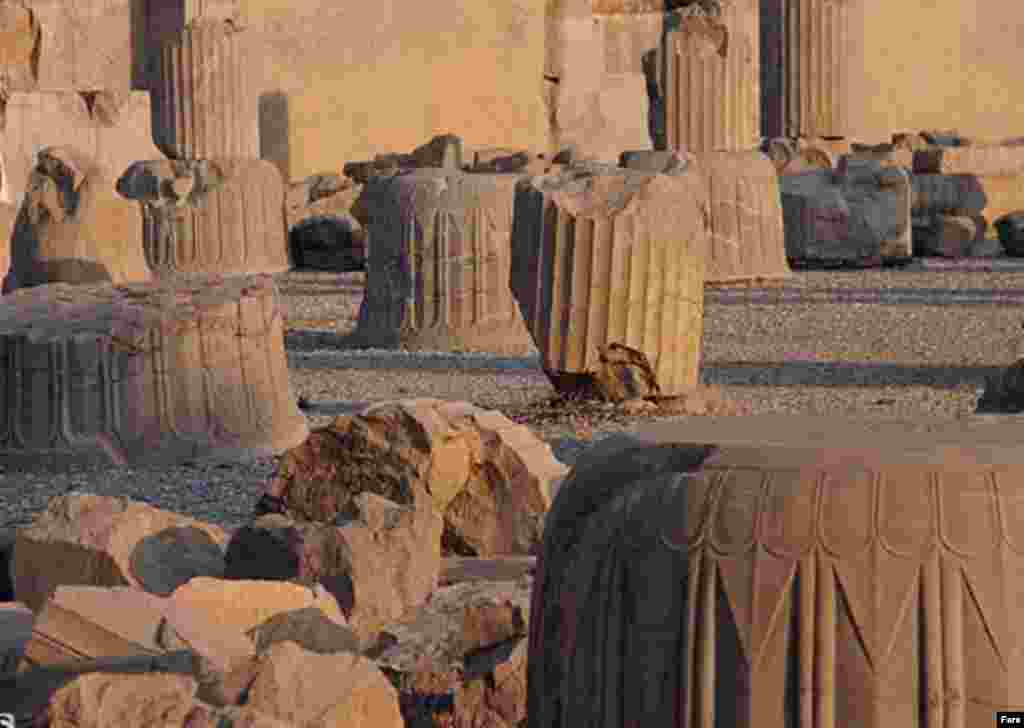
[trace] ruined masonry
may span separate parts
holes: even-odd
[[[267,276],[237,277],[202,277],[191,282],[85,286],[55,284],[18,291],[0,300],[0,457],[4,462],[31,468],[93,462],[127,464],[174,461],[211,455],[234,458],[280,452],[303,441],[309,431],[290,391],[279,306],[272,280]]]
[[[280,272],[289,268],[284,202],[286,189],[278,168],[259,157],[258,142],[252,133],[256,105],[249,96],[244,78],[244,57],[240,49],[240,30],[231,20],[196,19],[162,46],[153,96],[155,140],[170,160],[142,161],[131,166],[118,181],[118,191],[141,204],[145,220],[144,240],[147,260],[157,276],[182,272],[231,274]]]

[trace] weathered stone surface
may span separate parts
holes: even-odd
[[[54,498],[31,526],[18,530],[11,569],[17,599],[36,611],[58,585],[133,586],[158,595],[166,595],[193,577],[199,575],[218,576],[224,571],[223,553],[227,540],[226,532],[216,526],[130,500],[75,492]]]
[[[0,456],[13,466],[35,468],[87,462],[119,463],[170,462],[209,456],[236,458],[279,452],[302,442],[309,429],[290,391],[276,291],[270,276],[241,276],[226,279],[211,277],[118,287],[53,285],[18,291],[0,300]]]
[[[157,80],[151,91],[153,102],[153,138],[158,148],[170,159],[185,160],[231,158],[260,158],[260,145],[252,120],[258,114],[257,103],[245,78],[246,62],[243,42],[239,37],[244,31],[231,21],[200,18],[185,26],[178,36],[152,52],[159,52]]]
[[[28,188],[29,178],[36,163],[38,151],[55,143],[73,148],[92,160],[109,173],[108,184],[112,191],[118,175],[135,160],[156,158],[161,154],[152,142],[150,99],[148,92],[138,91],[116,97],[117,109],[111,109],[109,93],[80,93],[76,91],[11,92],[3,107],[3,132],[0,136],[0,152],[4,160],[4,181],[0,191],[0,200],[20,206]]]
[[[141,161],[132,164],[117,182],[117,191],[141,205],[144,222],[144,241],[147,260],[157,275],[177,273],[212,273],[229,274],[281,272],[290,268],[284,206],[284,186],[277,167],[260,159],[223,158],[210,159]]]
[[[496,147],[473,150],[472,161],[469,171],[476,173],[510,173],[515,172],[520,173],[525,172],[532,162],[536,161],[541,158],[524,150],[519,150]]]
[[[194,725],[189,719],[195,705],[196,681],[188,675],[164,674],[126,675],[96,672],[79,676],[54,694],[47,711],[47,725],[53,728],[98,728],[102,726],[118,726],[122,728],[149,728],[156,725],[178,728]]]
[[[708,230],[707,184],[695,165],[664,175],[592,164],[522,181],[516,190],[511,285],[548,373],[583,374],[598,367],[598,347],[616,342],[643,352],[652,364],[663,394],[676,394],[696,385],[702,326],[704,272]]]
[[[14,671],[23,655],[26,644],[30,641],[35,617],[30,609],[23,604],[12,602],[0,602],[0,676]]]
[[[765,26],[763,36],[765,127],[768,136],[812,137],[847,133],[851,131],[849,118],[850,95],[849,68],[857,67],[850,64],[849,41],[854,14],[850,0],[762,0],[760,8],[761,21]]]
[[[929,217],[939,214],[955,215],[959,216],[979,214],[985,209],[988,201],[981,181],[973,175],[912,174],[911,181],[913,202],[912,209],[914,215],[920,217]]]
[[[912,170],[913,164],[914,151],[910,148],[891,143],[872,145],[853,143],[851,147],[851,155],[856,159],[865,159],[879,162],[883,166],[894,166]]]
[[[34,90],[37,84],[38,74],[38,55],[42,34],[38,16],[19,2],[5,2],[0,5],[0,66],[3,70],[3,89],[5,93],[16,90]]]
[[[862,265],[878,265],[885,259],[900,260],[912,257],[911,191],[908,172],[898,168],[883,168],[876,162],[846,158],[836,172],[822,171],[780,176],[787,258],[793,260]]]
[[[1024,211],[1019,210],[1003,215],[994,222],[1000,240],[1008,255],[1019,257],[1024,256]]]
[[[310,217],[333,215],[338,216],[350,212],[354,202],[360,195],[363,189],[362,185],[355,183],[351,178],[332,173],[323,173],[308,177],[301,181],[290,184],[287,189],[285,200],[286,218],[289,229]]]
[[[913,155],[913,170],[915,174],[968,174],[982,176],[999,176],[1024,174],[1024,146],[1011,146],[991,145],[959,147],[936,146],[926,149],[915,151]]]
[[[870,722],[887,727],[953,715],[965,725],[989,720],[994,707],[1021,704],[1020,665],[998,656],[1013,648],[1019,601],[1005,598],[1005,588],[1017,590],[1021,557],[1013,548],[1024,464],[1010,440],[952,425],[947,433],[912,433],[831,419],[760,416],[649,425],[628,436],[603,441],[578,462],[550,511],[532,602],[528,683],[529,724],[620,728],[642,713],[645,726],[676,726],[680,715],[705,715],[705,724],[741,722],[757,715],[757,724],[784,725],[807,715],[830,715],[837,725]],[[942,650],[932,649],[941,635],[956,635]],[[921,703],[922,689],[943,697]]]
[[[515,726],[525,715],[525,637],[529,620],[530,580],[516,582],[475,582],[439,589],[427,603],[400,621],[390,625],[382,636],[383,649],[374,655],[374,660],[389,676],[398,689],[406,725],[446,725],[445,719],[457,726]]]
[[[756,22],[756,8],[745,3],[727,3],[718,17],[676,11],[666,22],[669,31],[648,68],[652,84],[663,104],[665,140],[656,140],[656,147],[701,152],[748,149],[756,146],[760,137],[760,78]]]
[[[524,426],[515,424],[498,412],[482,409],[465,402],[421,399],[382,403],[352,417],[340,417],[327,427],[314,431],[304,443],[287,454],[267,492],[268,499],[297,518],[331,522],[350,498],[361,492],[373,492],[402,505],[414,505],[417,490],[429,494],[435,509],[444,516],[443,551],[469,557],[530,552],[539,542],[544,514],[549,506],[552,484],[565,474],[565,467],[554,458],[549,446]]]
[[[71,147],[50,147],[39,152],[37,164],[30,178],[28,192],[19,212],[11,239],[11,267],[4,285],[5,290],[54,283],[143,282],[151,279],[152,274],[146,263],[142,245],[142,217],[136,206],[116,195],[110,187],[109,173],[93,160]]]
[[[369,210],[369,254],[365,297],[361,305],[356,336],[361,342],[373,347],[492,352],[522,355],[533,347],[508,285],[514,191],[518,174],[476,174],[434,169],[416,169],[369,182],[360,201]]]
[[[765,155],[755,151],[738,152],[714,152],[699,156],[698,168],[708,181],[710,214],[709,254],[707,258],[706,283],[725,283],[738,281],[783,279],[792,275],[786,260],[785,239],[778,178],[774,167]]]
[[[929,226],[926,233],[914,238],[915,253],[919,252],[925,254],[952,258],[973,257],[975,249],[984,243],[988,223],[982,215],[960,216],[937,215]]]
[[[141,10],[143,16],[137,30],[144,34],[134,48],[134,63],[133,80],[137,87],[147,89],[157,84],[159,79],[160,49],[166,44],[180,40],[182,31],[191,24],[201,20],[210,21],[230,21],[239,27],[246,27],[245,14],[241,0],[178,0],[174,2],[161,2],[147,3]]]
[[[404,728],[395,690],[372,662],[358,655],[349,653],[319,654],[307,651],[292,642],[283,642],[274,645],[262,655],[258,674],[248,692],[247,707],[288,722],[308,728],[330,728],[334,726],[371,726],[383,728]]]
[[[470,581],[514,581],[520,578],[534,573],[537,558],[533,556],[502,556],[493,558],[461,557],[447,557],[442,559],[441,572],[438,583],[443,586]]]
[[[265,652],[271,645],[281,642],[292,642],[311,652],[325,654],[343,651],[359,652],[359,637],[349,628],[328,617],[323,611],[315,607],[306,607],[301,609],[280,613],[251,629],[246,634],[250,637],[258,652]]]

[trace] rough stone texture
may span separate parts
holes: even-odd
[[[936,146],[926,149],[915,151],[913,155],[913,170],[915,174],[968,174],[982,176],[999,176],[1024,174],[1024,147],[992,145],[986,146],[948,147]]]
[[[37,50],[38,88],[49,90],[70,90],[85,91],[110,90],[122,96],[131,89],[132,65],[133,2],[129,0],[85,0],[69,3],[59,0],[21,0],[17,4],[27,7],[34,16],[40,29],[40,38]]]
[[[1016,447],[987,443],[982,429],[971,438],[937,445],[931,432],[900,437],[826,417],[803,418],[768,416],[667,423],[603,442],[578,462],[550,511],[532,602],[528,697],[529,725],[596,728],[632,726],[638,714],[649,728],[678,725],[689,715],[698,725],[815,723],[814,715],[836,725],[874,725],[883,728],[946,719],[961,725],[981,724],[1024,699],[1016,655],[1021,559],[1016,547],[1024,464]]]
[[[251,94],[245,75],[247,64],[240,29],[231,21],[201,19],[188,24],[174,40],[169,41],[159,49],[160,58],[156,83],[151,90],[153,102],[153,137],[158,148],[169,158],[183,160],[229,158],[260,158],[260,144],[252,122],[258,111],[256,100]]]
[[[879,265],[884,260],[902,260],[912,257],[911,190],[908,172],[898,168],[883,168],[876,162],[847,159],[848,163],[835,172],[819,171],[780,176],[787,258],[794,260],[863,265]]]
[[[18,291],[0,299],[0,456],[13,467],[35,468],[89,462],[115,463],[170,462],[204,457],[243,458],[280,452],[303,441],[309,430],[290,390],[277,294],[269,275],[230,278],[198,277],[188,280],[114,287],[54,285]]]
[[[219,527],[133,501],[74,492],[52,499],[44,512],[29,527],[18,530],[12,561],[11,571],[17,600],[37,611],[59,585],[133,586],[158,595],[167,595],[194,576],[219,576],[224,570],[223,554],[228,535]]]
[[[37,87],[39,58],[38,56],[42,33],[38,17],[20,2],[3,2],[0,6],[0,65],[3,69],[2,87],[4,92],[19,90],[33,90]]]
[[[913,202],[912,210],[915,217],[930,217],[938,214],[961,215],[976,215],[985,210],[988,200],[983,186],[978,177],[967,175],[912,174],[911,181]]]
[[[849,48],[855,4],[848,0],[761,0],[760,17],[765,26],[761,59],[763,69],[765,130],[768,136],[814,137],[850,133],[848,108],[853,102],[849,92],[851,67]],[[886,23],[879,15],[872,25]]]
[[[117,191],[141,205],[144,222],[144,241],[147,261],[157,276],[178,273],[212,273],[229,274],[281,272],[290,268],[284,207],[285,191],[280,174],[274,164],[258,159],[223,158],[219,159],[142,161],[132,164],[117,182]]]
[[[155,725],[177,728],[190,726],[189,715],[195,706],[197,683],[191,676],[170,674],[123,675],[103,673],[90,673],[80,676],[56,692],[52,698],[47,713],[47,725],[53,728],[98,728],[102,726],[118,726],[122,728],[148,728]]]
[[[142,245],[142,217],[136,206],[120,197],[111,188],[109,172],[80,151],[69,147],[50,147],[38,152],[38,162],[30,178],[28,192],[19,212],[11,238],[11,266],[3,287],[5,291],[51,283],[145,282],[153,277],[144,257]]]
[[[439,589],[427,603],[400,621],[390,625],[381,638],[386,647],[372,658],[389,676],[398,689],[406,725],[448,725],[493,727],[516,726],[525,715],[525,678],[526,636],[529,619],[530,581],[518,582],[476,582]]]
[[[783,218],[778,179],[775,168],[765,155],[755,151],[739,152],[715,152],[700,156],[698,167],[708,182],[710,215],[709,254],[707,258],[706,282],[713,283],[787,278],[791,273],[786,258]]]
[[[290,515],[307,520],[332,521],[346,506],[346,502],[360,492],[373,492],[404,505],[413,505],[417,490],[428,493],[437,512],[444,515],[444,534],[441,541],[445,555],[480,556],[530,552],[539,542],[544,516],[550,504],[552,485],[566,473],[547,445],[524,426],[513,423],[498,412],[478,408],[468,403],[423,399],[378,404],[353,417],[340,417],[327,427],[315,430],[304,443],[286,454],[266,495]]]
[[[0,152],[4,160],[4,182],[0,190],[0,200],[20,206],[28,187],[30,173],[35,165],[38,151],[55,143],[75,148],[111,174],[108,183],[112,190],[117,177],[135,160],[159,158],[161,154],[152,142],[150,100],[148,92],[136,91],[120,98],[115,110],[102,101],[107,94],[85,94],[74,91],[47,91],[31,92],[14,92],[9,95],[3,108],[3,132],[0,136]]]
[[[404,728],[395,690],[376,666],[368,659],[352,653],[320,654],[307,651],[290,641],[273,645],[261,658],[259,672],[248,692],[247,707],[304,728],[332,728],[336,726],[371,726],[382,728]]]
[[[275,643],[287,641],[292,642],[309,651],[324,654],[343,651],[359,652],[358,636],[349,628],[330,618],[321,610],[315,607],[306,607],[277,614],[246,632],[259,652],[263,652]]]
[[[32,635],[34,616],[30,609],[22,604],[14,602],[1,602],[0,607],[0,676],[13,672],[24,653],[25,647]]]
[[[546,0],[518,0],[510,3],[482,4],[473,0],[439,0],[426,6],[391,0],[353,7],[323,2],[283,3],[276,0],[242,0],[252,64],[246,71],[253,79],[259,107],[261,157],[277,164],[287,180],[298,180],[325,169],[340,169],[347,161],[372,158],[376,153],[410,149],[437,134],[456,131],[470,147],[502,146],[547,150],[548,127],[542,91],[545,44],[544,23]],[[401,89],[401,94],[381,93],[381,89]]]
[[[911,170],[913,166],[914,150],[892,143],[887,143],[872,145],[853,143],[851,147],[851,155],[856,159],[865,159],[879,162],[883,166],[893,166]]]
[[[437,169],[415,169],[369,182],[360,201],[367,208],[370,219],[368,229],[369,254],[366,291],[360,310],[356,336],[362,343],[374,347],[456,351],[485,351],[521,355],[533,348],[508,284],[514,192],[518,174],[473,174]]]
[[[549,375],[561,373],[582,374],[597,368],[599,346],[621,343],[644,353],[652,364],[663,394],[678,394],[696,385],[699,365],[708,225],[707,184],[694,165],[667,175],[595,165],[524,180],[516,189],[511,285]]]
[[[974,251],[984,244],[987,225],[986,219],[982,215],[968,216],[959,216],[937,215],[931,223],[926,233],[918,236],[915,230],[914,245],[915,253],[953,258],[960,258],[974,255]]]
[[[664,104],[665,136],[664,144],[670,149],[679,149],[697,153],[724,150],[748,149],[756,146],[760,137],[759,62],[755,37],[745,14],[752,11],[744,4],[728,4],[728,10],[718,18],[696,15],[677,14],[651,69],[657,81],[656,86]]]

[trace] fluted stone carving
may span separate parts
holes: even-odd
[[[707,151],[748,149],[756,146],[760,137],[759,60],[756,56],[756,42],[741,9],[730,4],[727,11],[717,18],[700,14],[691,16],[675,15],[674,29],[666,33],[652,72],[657,74],[659,92],[664,97],[665,143],[669,149],[679,149],[697,153]]]
[[[709,188],[710,229],[706,282],[713,283],[787,278],[791,273],[786,258],[782,208],[780,198],[778,177],[774,166],[766,156],[756,151],[714,152],[699,156],[699,168],[707,180]]]
[[[208,455],[231,458],[276,453],[299,444],[308,434],[306,421],[297,408],[289,386],[280,312],[272,280],[266,276],[194,279],[187,283],[74,286],[58,284],[19,291],[0,299],[0,461],[27,467],[58,466],[89,462],[127,463],[172,462]]]
[[[570,168],[562,172],[523,180],[517,188],[512,243],[512,289],[549,374],[593,372],[598,366],[598,347],[617,342],[645,353],[653,368],[663,394],[675,394],[697,385],[702,330],[703,294],[708,229],[707,186],[694,166],[665,175],[598,164]]]
[[[512,217],[516,174],[470,174],[452,170],[423,168],[371,180],[363,191],[362,202],[369,212],[368,239],[369,252],[366,292],[359,314],[357,337],[370,346],[436,350],[487,351],[520,355],[532,349],[530,338],[509,288]]]
[[[783,210],[787,257],[791,259],[843,264],[878,265],[885,260],[905,260],[912,256],[911,233],[912,192],[907,170],[894,167],[883,167],[877,162],[844,157],[837,171],[816,171],[779,176]]]
[[[766,26],[766,80],[765,109],[767,136],[811,137],[843,134],[847,132],[848,58],[847,40],[851,21],[851,3],[847,0],[761,0],[761,17]]]
[[[628,728],[641,717],[644,728],[752,726],[974,726],[993,721],[994,711],[1017,709],[1024,703],[1024,668],[1018,627],[1024,608],[1024,462],[1010,435],[1000,445],[986,442],[984,430],[949,431],[938,445],[935,432],[908,434],[899,426],[872,433],[824,418],[763,416],[648,427],[601,443],[580,460],[561,487],[548,515],[532,595],[527,686],[528,724],[566,728]]]
[[[82,283],[108,281],[115,283],[146,281],[152,277],[145,260],[142,243],[142,218],[137,206],[115,194],[110,177],[104,169],[87,156],[69,147],[49,147],[39,153],[38,162],[30,178],[30,187],[18,214],[11,242],[11,269],[4,286],[4,290],[55,282]]]
[[[144,242],[147,261],[155,273],[163,275],[179,272],[236,274],[281,272],[289,268],[284,205],[285,188],[277,166],[263,159],[159,160],[135,162],[117,182],[117,191],[141,205],[144,221]]]
[[[185,26],[178,36],[161,47],[157,82],[151,91],[153,103],[153,137],[159,149],[171,159],[206,159],[230,157],[259,158],[259,144],[253,121],[258,110],[246,84],[243,52],[239,36],[242,31],[232,21],[200,19]]]

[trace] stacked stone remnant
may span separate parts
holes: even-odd
[[[509,288],[512,218],[515,186],[521,175],[510,173],[466,173],[453,168],[426,167],[370,178],[360,201],[368,215],[369,251],[366,293],[360,311],[356,336],[370,346],[438,350],[487,351],[523,355],[533,347]]]
[[[707,184],[694,165],[664,174],[590,163],[522,181],[517,186],[512,241],[512,289],[540,353],[545,371],[556,382],[591,373],[598,368],[601,347],[616,343],[638,350],[650,361],[663,394],[677,394],[696,386],[699,366],[708,226]]]
[[[19,288],[50,283],[144,282],[152,277],[145,260],[142,243],[142,218],[136,204],[115,194],[107,171],[92,159],[72,147],[49,147],[37,153],[38,161],[31,175],[29,188],[17,216],[11,239],[11,266],[2,286],[5,292]]]
[[[681,11],[671,14],[666,22],[667,31],[656,55],[652,55],[648,67],[652,90],[661,103],[664,122],[664,136],[655,141],[659,148],[683,149],[697,153],[721,150],[739,150],[755,147],[760,136],[759,67],[756,21],[757,10],[746,3],[728,2],[719,15]]]
[[[256,109],[245,82],[238,26],[232,21],[201,18],[190,23],[162,46],[153,93],[153,137],[170,160],[144,161],[132,165],[118,181],[118,191],[141,204],[145,221],[144,241],[147,259],[158,276],[177,272],[235,274],[280,272],[289,268],[285,215],[285,185],[276,166],[259,158],[258,144],[251,128]]]
[[[266,276],[225,278],[202,277],[191,282],[79,286],[56,284],[18,291],[0,300],[0,457],[7,463],[33,467],[58,466],[87,462],[127,463],[166,462],[209,455],[231,457],[279,452],[300,443],[309,431],[290,391],[283,344],[282,319],[272,281]]]
[[[908,171],[894,167],[884,167],[875,161],[844,158],[838,169],[813,171],[779,177],[783,210],[787,257],[792,260],[835,264],[878,265],[884,261],[906,260],[912,256],[911,230],[912,190]]]

